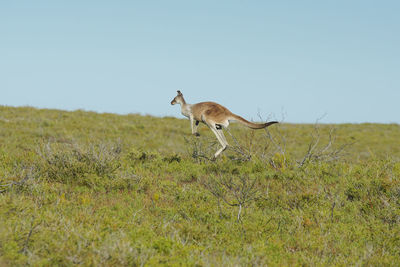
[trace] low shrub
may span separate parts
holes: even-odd
[[[50,181],[55,181],[63,183],[74,183],[91,186],[100,183],[102,179],[114,179],[116,176],[116,171],[120,168],[121,164],[120,160],[121,148],[119,144],[92,144],[88,146],[75,144],[55,143],[47,143],[39,148],[37,152],[40,156],[40,160],[36,166],[42,177]]]

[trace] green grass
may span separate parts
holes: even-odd
[[[215,137],[204,125],[200,129],[201,138],[191,137],[189,121],[172,118],[156,118],[151,116],[102,114],[80,111],[70,112],[29,108],[0,107],[0,265],[9,266],[29,265],[40,266],[58,265],[143,266],[200,266],[355,265],[398,266],[400,259],[400,126],[396,124],[361,124],[319,125],[317,131],[314,125],[284,123],[272,126],[268,131],[255,131],[233,124],[230,131],[234,139],[227,133],[228,142],[236,147],[227,150],[216,162],[207,160],[216,150]],[[314,145],[319,137],[319,142],[301,165],[310,145]],[[333,127],[332,144],[328,148],[329,134]],[[239,215],[239,203],[245,200]]]

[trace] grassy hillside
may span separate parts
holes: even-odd
[[[132,266],[177,265],[201,266],[298,265],[398,265],[400,261],[400,125],[372,124],[314,125],[281,124],[272,126],[268,131],[254,131],[235,124],[226,135],[231,147],[216,161],[209,160],[217,148],[216,139],[205,126],[200,127],[200,138],[191,136],[189,121],[173,118],[156,118],[151,116],[102,114],[80,111],[70,112],[29,108],[0,107],[0,265],[100,265],[105,266],[128,265]]]

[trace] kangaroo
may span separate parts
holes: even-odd
[[[201,122],[207,125],[215,135],[222,146],[214,155],[214,160],[226,149],[228,145],[222,129],[229,126],[230,121],[237,121],[250,128],[255,129],[262,129],[279,122],[273,121],[265,123],[252,123],[237,115],[232,113],[225,107],[217,103],[211,102],[202,102],[194,104],[187,104],[182,94],[178,89],[177,96],[171,101],[171,105],[180,104],[181,106],[181,113],[190,119],[192,134],[196,136],[200,136],[197,130],[200,121]]]

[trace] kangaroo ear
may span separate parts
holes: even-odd
[[[181,96],[182,95],[181,91],[178,90],[177,92],[179,96],[180,95]]]

